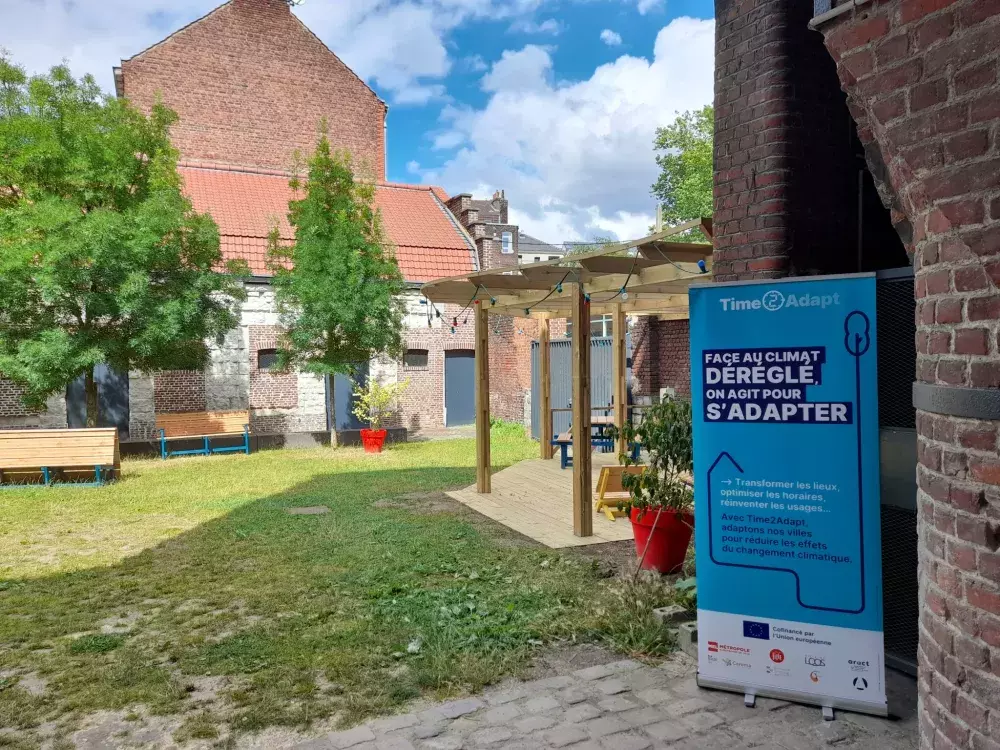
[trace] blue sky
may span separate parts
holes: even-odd
[[[656,174],[651,141],[656,126],[669,123],[676,113],[712,102],[713,1],[709,0],[306,0],[293,11],[390,104],[387,177],[393,181],[440,183],[449,193],[506,191],[513,217],[526,231],[552,243],[612,235],[623,239],[642,235],[655,213],[648,189]],[[67,58],[75,75],[91,71],[105,89],[112,90],[111,67],[216,6],[217,0],[4,0],[0,14],[0,44],[19,62],[36,72]]]

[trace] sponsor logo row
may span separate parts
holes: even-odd
[[[707,659],[709,663],[720,663],[727,668],[742,669],[752,669],[752,665],[748,659],[751,655],[751,648],[730,644],[710,639],[707,643]],[[792,664],[786,664],[786,655],[780,648],[771,648],[768,653],[769,663],[765,667],[767,674],[776,677],[791,677],[793,672]],[[806,654],[803,658],[804,666],[810,669],[808,677],[812,683],[819,684],[824,678],[822,668],[827,667],[828,656]],[[744,620],[743,625],[743,637],[759,640],[770,640],[771,629],[769,623]],[[850,671],[860,675],[868,672],[872,666],[870,660],[847,659],[846,664]],[[866,691],[869,686],[867,677],[857,676],[852,679],[852,686],[858,691]]]

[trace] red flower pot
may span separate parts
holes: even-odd
[[[640,519],[640,509],[633,508],[630,515],[638,557],[642,558],[643,550],[647,550],[641,567],[646,570],[655,570],[663,574],[678,572],[683,565],[693,531],[694,517],[692,513],[665,509],[661,512],[657,509],[645,510]]]
[[[377,430],[365,429],[361,429],[360,433],[365,452],[370,453],[381,453],[386,438],[387,430],[383,429]]]

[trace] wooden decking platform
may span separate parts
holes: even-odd
[[[593,514],[593,537],[576,537],[573,532],[572,483],[572,467],[561,471],[558,457],[551,460],[527,460],[492,474],[492,493],[485,495],[477,494],[475,485],[447,493],[451,497],[478,512],[518,532],[551,548],[562,548],[633,539],[631,525],[625,517],[613,522],[590,509]],[[592,483],[595,489],[601,466],[617,463],[616,454],[595,453],[592,457]]]

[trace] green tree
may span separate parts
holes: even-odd
[[[400,297],[405,287],[394,254],[384,235],[380,215],[374,206],[375,184],[354,179],[349,154],[332,151],[324,125],[315,153],[310,157],[303,199],[290,201],[289,220],[296,236],[293,245],[281,246],[276,229],[272,231],[269,252],[277,303],[285,330],[279,355],[279,363],[317,374],[350,373],[353,367],[381,353],[396,357],[402,354],[401,330],[404,305]],[[302,187],[297,177],[290,182],[295,191]]]
[[[206,338],[220,337],[237,323],[235,308],[244,295],[239,266],[229,275],[217,272],[221,260],[217,227],[209,216],[196,214],[183,195],[168,131],[177,115],[157,104],[148,118],[124,101],[102,95],[91,76],[76,81],[65,67],[54,67],[48,75],[28,77],[23,70],[0,55],[0,280],[0,375],[22,386],[26,405],[37,408],[81,374],[85,376],[88,426],[96,426],[98,413],[94,367],[102,362],[120,371],[201,368],[207,360]]]
[[[657,164],[660,168],[660,175],[651,188],[652,193],[662,206],[664,226],[676,225],[687,221],[713,216],[713,161],[714,107],[706,106],[700,110],[684,112],[671,125],[657,128],[654,140]],[[697,229],[670,238],[680,241],[705,241],[704,235]]]

